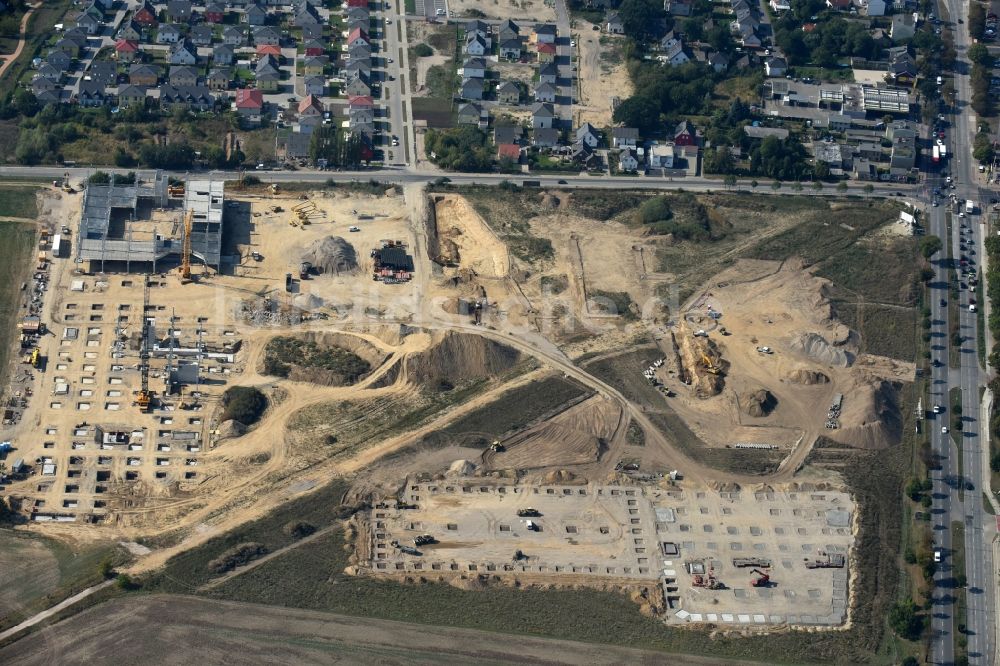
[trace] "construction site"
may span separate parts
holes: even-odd
[[[44,225],[72,242],[47,258],[44,284],[24,304],[25,362],[18,389],[33,395],[0,434],[11,443],[9,501],[31,528],[88,540],[132,541],[169,533],[183,537],[137,555],[133,572],[152,571],[178,553],[261,516],[333,478],[349,478],[356,513],[351,572],[365,577],[467,581],[486,576],[528,584],[657,590],[644,610],[670,624],[837,626],[847,622],[858,507],[837,472],[807,466],[808,455],[821,436],[849,449],[880,449],[898,441],[901,425],[894,392],[915,373],[913,364],[863,352],[857,333],[836,318],[827,295],[831,283],[798,260],[730,259],[672,306],[659,288],[671,276],[649,256],[667,246],[623,218],[595,221],[573,212],[563,194],[542,194],[527,227],[504,228],[459,193],[427,193],[422,185],[298,190],[207,181],[169,182],[157,174],[150,182],[83,186],[81,196],[51,191]],[[264,408],[253,423],[225,418],[224,393],[233,386],[258,392]],[[734,464],[718,453],[767,458],[770,467]]]

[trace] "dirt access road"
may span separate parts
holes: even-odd
[[[88,610],[0,650],[0,662],[26,666],[59,663],[90,663],[107,654],[112,645],[117,663],[145,663],[151,654],[160,654],[160,664],[218,663],[373,664],[581,664],[659,664],[668,659],[665,653],[523,636],[510,636],[474,630],[445,628],[308,611],[167,595],[116,599]],[[719,664],[721,660],[669,655],[669,662],[682,666]]]
[[[31,5],[23,16],[20,26],[20,35],[18,43],[13,53],[7,56],[0,66],[0,78],[2,78],[12,63],[18,59],[22,52],[26,41],[26,32],[27,24],[36,7],[37,6]]]

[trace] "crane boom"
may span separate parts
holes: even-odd
[[[182,253],[180,271],[181,280],[186,281],[191,279],[191,264],[190,260],[191,250],[191,236],[193,225],[193,210],[189,209],[185,214],[182,246]]]

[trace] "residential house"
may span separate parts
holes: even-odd
[[[246,31],[244,28],[236,26],[228,26],[223,31],[223,43],[234,48],[243,46],[246,41]]]
[[[132,19],[124,21],[116,36],[117,38],[138,41],[142,40],[144,29],[143,27]]]
[[[116,63],[109,61],[94,61],[85,74],[93,80],[101,82],[106,86],[113,86],[117,85],[117,67]],[[38,73],[42,75],[45,64],[39,67]]]
[[[520,27],[509,18],[501,23],[495,33],[498,37],[498,41],[502,43],[513,39],[520,40]]]
[[[370,21],[370,14],[367,8],[362,8],[352,7],[347,9],[344,15],[344,20],[348,22],[359,21]]]
[[[790,8],[789,0],[770,0],[769,4],[773,12],[780,13],[788,11]]]
[[[658,60],[663,63],[674,67],[690,62],[690,58],[685,50],[682,41],[676,41],[667,49],[661,54],[657,56]]]
[[[307,24],[301,27],[301,38],[305,41],[315,39],[324,39],[324,26],[321,24],[316,25],[312,24]]]
[[[233,75],[231,69],[227,67],[213,67],[209,73],[206,82],[210,90],[217,91],[228,90],[231,84]]]
[[[892,16],[892,22],[890,30],[890,37],[895,42],[911,39],[915,35],[916,23],[914,14],[905,13],[903,14],[896,14]]]
[[[698,139],[695,127],[688,120],[682,120],[676,127],[674,131],[673,144],[679,146],[697,146]]]
[[[358,29],[367,33],[370,27],[370,21],[367,17],[362,19],[352,19],[347,21],[345,27],[345,31],[349,34],[356,29]]]
[[[324,55],[327,50],[323,41],[318,39],[312,39],[304,42],[304,56],[317,56]]]
[[[168,63],[172,65],[194,65],[198,63],[197,50],[193,45],[186,41],[182,41],[172,46],[167,59]]]
[[[265,25],[267,18],[267,12],[259,6],[255,4],[251,4],[246,7],[240,18],[241,22],[251,26],[261,26]]]
[[[203,24],[192,27],[188,36],[194,46],[209,46],[212,44],[214,37],[214,28],[210,25]]]
[[[677,17],[689,17],[692,13],[692,4],[691,0],[664,0],[664,10],[671,15]]]
[[[158,29],[156,35],[156,42],[160,44],[176,44],[182,37],[182,33],[179,27],[173,24],[163,24]]]
[[[491,36],[491,29],[489,24],[479,19],[469,20],[465,25],[465,35],[479,35],[485,38]]]
[[[206,6],[203,14],[205,22],[214,24],[218,24],[223,22],[225,18],[225,9],[223,4],[218,2],[209,2]]]
[[[61,88],[57,88],[50,90],[33,90],[37,103],[42,107],[52,104],[58,104],[62,102]]]
[[[136,10],[132,18],[133,21],[144,28],[155,27],[158,23],[156,10],[150,2],[144,1]]]
[[[633,148],[637,146],[639,134],[637,129],[630,127],[615,127],[611,129],[612,135],[612,146],[617,149],[629,148]]]
[[[265,45],[280,45],[281,36],[277,29],[270,26],[262,26],[256,28],[253,32],[253,41],[256,46]]]
[[[120,108],[129,108],[135,106],[145,106],[148,95],[145,87],[130,85],[119,86],[117,97],[117,103]]]
[[[51,64],[45,61],[38,67],[36,74],[36,78],[39,77],[47,79],[57,84],[61,82],[64,75],[64,70],[58,69]]]
[[[159,70],[155,65],[141,64],[136,63],[132,65],[129,71],[128,79],[130,84],[134,86],[147,87],[151,87],[156,86],[159,80]]]
[[[536,102],[555,103],[558,93],[556,86],[547,82],[545,83],[539,83],[535,88],[533,94],[534,99]]]
[[[890,160],[890,170],[898,172],[903,171],[907,171],[914,168],[916,164],[916,139],[906,136],[897,135],[893,139]]]
[[[551,148],[560,145],[560,135],[559,131],[553,128],[536,128],[532,134],[532,146],[539,148]]]
[[[589,170],[597,169],[601,167],[601,158],[586,144],[577,140],[572,146],[570,153],[570,159],[572,163],[580,167]]]
[[[64,38],[58,40],[53,47],[52,51],[63,51],[73,59],[79,58],[83,48],[83,46],[75,40],[68,39],[64,37]]]
[[[523,142],[524,129],[518,125],[509,126],[505,125],[503,126],[498,126],[494,128],[494,142],[496,145],[505,144],[514,144],[520,146]]]
[[[728,70],[730,62],[728,56],[724,53],[720,52],[716,52],[709,55],[706,62],[711,66],[714,71],[718,73],[723,73]]]
[[[235,60],[235,56],[233,48],[230,46],[225,44],[221,44],[214,47],[212,55],[212,64],[217,65],[228,66],[233,64]]]
[[[297,27],[303,27],[306,25],[320,25],[324,22],[314,8],[310,4],[305,4],[297,11],[293,19],[293,24]]]
[[[907,54],[895,60],[890,63],[886,78],[888,82],[904,86],[908,86],[914,83],[918,74],[917,65],[912,57]]]
[[[885,0],[867,0],[866,7],[866,14],[870,17],[876,17],[885,16],[887,7],[887,4]]]
[[[506,143],[508,144],[497,144],[497,158],[500,160],[508,160],[515,164],[520,162],[521,149],[519,145]]]
[[[520,99],[520,89],[518,85],[511,81],[504,81],[497,86],[496,91],[498,102],[502,104],[518,104]]]
[[[369,5],[368,0],[347,0],[347,4],[348,8],[362,8],[367,9]]]
[[[356,28],[350,32],[346,42],[349,47],[360,44],[366,44],[370,45],[370,40],[366,31],[360,28]]]
[[[621,151],[619,155],[619,160],[618,167],[621,172],[637,172],[639,169],[639,161],[637,151],[631,147]]]
[[[63,33],[61,41],[57,42],[57,46],[65,40],[74,44],[79,52],[87,48],[89,43],[89,37],[86,32],[78,28],[75,27]]]
[[[772,136],[782,140],[787,139],[790,133],[786,128],[776,128],[757,126],[747,125],[743,127],[744,134],[753,139],[763,139]]]
[[[194,67],[188,66],[171,66],[168,75],[168,80],[170,85],[180,88],[195,87],[198,83],[198,72]]]
[[[536,43],[555,43],[557,34],[556,26],[551,24],[539,24],[535,26],[533,37],[533,41]]]
[[[96,35],[103,29],[103,20],[89,13],[82,13],[77,19],[76,26],[87,34],[90,35]]]
[[[116,56],[120,62],[131,63],[137,58],[139,51],[139,46],[137,42],[133,40],[128,40],[120,39],[116,41],[115,48]],[[67,57],[67,67],[69,65]]]
[[[539,43],[537,46],[537,56],[539,62],[544,63],[554,62],[557,54],[557,48],[555,44],[551,43]]]
[[[539,83],[550,83],[554,85],[557,84],[558,78],[558,66],[553,62],[542,64],[539,68]]]
[[[465,53],[472,56],[483,56],[490,50],[486,39],[478,34],[468,35],[464,48]]]
[[[371,46],[367,43],[361,43],[348,47],[348,61],[363,58],[370,58],[371,54]]]
[[[308,95],[298,103],[298,121],[301,132],[310,133],[318,126],[322,124],[324,116],[324,108],[319,99],[312,95]]]
[[[31,86],[32,92],[37,98],[38,95],[43,93],[54,92],[58,95],[62,87],[62,85],[56,80],[43,76],[37,75],[32,78]]]
[[[71,64],[72,60],[71,56],[64,51],[60,50],[53,50],[45,57],[45,62],[61,72],[64,72],[68,70]]]
[[[280,46],[272,44],[264,44],[256,47],[255,51],[258,58],[261,59],[269,56],[274,58],[274,59],[278,65],[284,61],[284,57]]]
[[[581,142],[590,148],[597,148],[600,142],[601,134],[594,126],[587,122],[582,125],[576,130],[575,137],[576,141]]]
[[[362,74],[370,79],[372,67],[370,58],[366,57],[364,58],[351,59],[343,71],[344,75],[348,78]]]
[[[192,15],[192,4],[190,0],[168,0],[166,8],[166,12],[169,20],[178,23],[188,23]]]
[[[255,82],[257,87],[264,92],[272,93],[279,91],[281,78],[280,73],[269,70],[255,73]]]
[[[470,78],[464,80],[460,87],[459,96],[464,99],[469,100],[483,100],[484,84],[482,78]]]
[[[159,99],[161,108],[172,108],[182,107],[198,112],[211,111],[215,105],[215,97],[207,87],[203,86],[179,87],[169,84],[160,86],[160,95]]]
[[[326,79],[322,76],[307,76],[303,78],[305,92],[307,95],[322,96],[326,94]]]
[[[552,105],[548,103],[541,103],[537,102],[531,107],[532,121],[532,127],[536,129],[549,129],[553,127],[556,116]]]
[[[764,63],[766,75],[770,77],[784,77],[787,70],[787,63],[784,58],[775,56],[767,59]]]
[[[323,75],[325,69],[328,64],[328,58],[324,55],[319,56],[309,56],[304,58],[302,62],[302,70],[305,75]]]
[[[350,124],[352,127],[359,126],[374,126],[375,112],[373,99],[370,96],[350,97],[347,112],[350,119]]]
[[[356,76],[352,77],[344,88],[347,95],[352,96],[370,96],[373,92],[370,84],[369,77],[361,73]]]
[[[106,11],[112,9],[114,4],[114,0],[96,0],[92,3]],[[0,2],[0,5],[3,5],[5,3]]]
[[[499,53],[500,57],[512,61],[520,60],[522,53],[522,45],[520,39],[509,39],[500,43],[499,48]]]
[[[486,64],[484,60],[480,58],[469,58],[463,63],[462,74],[463,78],[467,79],[472,78],[477,78],[481,79],[485,77],[486,71]]]
[[[624,34],[624,25],[622,19],[617,11],[612,11],[607,14],[605,26],[606,31],[611,34]]]
[[[77,103],[81,106],[86,107],[100,107],[113,101],[112,96],[108,95],[104,86],[98,82],[84,80],[80,82],[79,89],[76,98]]]
[[[659,168],[672,169],[674,166],[674,146],[670,144],[662,144],[658,143],[650,147],[649,152],[649,162],[651,168]]]
[[[489,116],[487,110],[475,102],[471,102],[458,105],[457,118],[457,124],[468,124],[475,125],[482,129],[488,127]]]
[[[237,89],[235,104],[236,110],[241,120],[245,125],[252,126],[256,126],[260,124],[263,113],[264,106],[263,95],[261,91],[257,89]]]

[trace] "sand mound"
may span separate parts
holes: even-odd
[[[559,484],[572,482],[576,479],[576,475],[567,470],[557,470],[547,473],[543,478],[543,483],[550,484]]]
[[[407,358],[407,377],[417,384],[436,385],[446,382],[455,385],[471,380],[496,375],[514,366],[521,358],[520,352],[499,343],[474,335],[449,332],[435,345],[428,350]]]
[[[309,293],[302,293],[296,295],[293,299],[293,304],[298,308],[307,310],[319,308],[323,306],[326,301],[317,295]]]
[[[239,437],[245,434],[246,428],[243,424],[235,420],[230,419],[230,420],[225,421],[218,427],[218,438],[220,439],[234,438]]]
[[[838,367],[849,367],[853,361],[853,355],[845,350],[836,348],[820,335],[816,333],[804,333],[793,339],[790,345],[792,350],[798,352],[812,360],[823,364]]]
[[[311,263],[314,270],[320,274],[329,274],[336,275],[354,273],[358,268],[356,252],[352,245],[342,238],[334,236],[328,236],[313,242],[302,255],[302,261]]]
[[[789,373],[786,377],[788,381],[799,384],[808,385],[825,384],[830,382],[830,378],[825,374],[819,371],[800,368]]]
[[[601,454],[602,443],[599,437],[583,428],[566,424],[547,422],[538,428],[515,436],[506,442],[506,450],[498,453],[487,452],[484,456],[484,464],[491,469],[535,469],[558,465],[578,465],[596,462]]]
[[[898,442],[902,432],[902,419],[899,409],[896,386],[886,380],[873,385],[861,384],[850,392],[846,392],[841,420],[842,427],[838,430],[830,431],[830,437],[839,442],[856,448],[875,449],[885,448]]]
[[[460,459],[453,462],[449,467],[447,474],[447,476],[469,476],[475,471],[476,466],[468,460]]]
[[[740,397],[740,402],[746,414],[752,417],[764,417],[770,414],[777,406],[777,400],[771,392],[763,388],[759,388]]]

